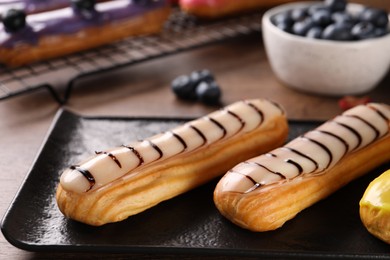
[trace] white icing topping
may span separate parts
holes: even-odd
[[[351,109],[323,124],[314,130],[307,133],[287,143],[284,147],[278,148],[265,155],[261,155],[239,164],[226,174],[220,181],[224,191],[246,193],[264,187],[270,184],[282,183],[291,179],[299,177],[311,176],[323,174],[325,170],[333,166],[343,158],[346,154],[366,146],[389,134],[390,107],[383,104],[370,103],[366,105],[361,105]]]
[[[223,137],[223,130],[220,128],[207,117],[203,117],[200,119],[195,121],[191,124],[204,134],[208,142],[209,143],[213,143],[219,140]]]
[[[328,121],[322,125],[317,128],[317,130],[324,131],[332,133],[337,133],[336,136],[343,137],[343,141],[348,144],[347,148],[349,152],[350,151],[355,147],[357,147],[359,141],[358,137],[353,134],[351,134],[351,131],[341,125],[337,124],[333,121]]]
[[[72,166],[63,173],[60,180],[62,187],[67,190],[81,193],[89,190],[98,188],[107,184],[119,178],[122,178],[131,173],[131,171],[142,165],[146,166],[153,162],[167,159],[179,154],[193,151],[201,147],[215,143],[221,140],[252,131],[261,126],[268,120],[285,113],[282,109],[274,103],[267,100],[256,99],[245,101],[235,103],[221,110],[212,113],[207,116],[197,119],[175,128],[170,131],[153,136],[143,141],[134,143],[124,147],[115,148],[100,153],[76,166]]]

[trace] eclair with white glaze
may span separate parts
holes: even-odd
[[[120,221],[145,210],[163,201],[181,194],[224,174],[230,168],[242,161],[281,145],[287,140],[288,126],[284,110],[276,103],[261,99],[255,99],[238,102],[200,118],[186,123],[168,131],[137,142],[97,153],[83,162],[71,166],[63,172],[57,191],[56,197],[59,208],[64,215],[72,219],[91,225],[99,226],[107,223]]]
[[[267,231],[279,228],[287,221],[295,217],[300,211],[325,198],[348,183],[382,164],[390,161],[390,107],[384,104],[370,103],[371,104],[357,106],[326,122],[317,128],[300,136],[281,147],[259,156],[240,163],[227,172],[217,185],[214,194],[214,201],[219,211],[228,219],[239,226],[254,231]]]

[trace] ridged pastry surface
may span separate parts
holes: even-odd
[[[57,199],[60,210],[68,217],[93,225],[98,225],[121,220],[202,184],[222,174],[231,167],[239,162],[283,144],[286,140],[288,128],[285,112],[278,104],[264,99],[256,99],[238,102],[200,118],[189,122],[170,130],[140,141],[114,148],[98,152],[89,159],[71,166],[63,172],[57,194]]]
[[[277,228],[296,215],[298,212],[326,196],[355,178],[386,161],[390,160],[390,137],[389,130],[390,110],[388,105],[371,103],[372,104],[357,106],[326,122],[317,128],[300,136],[283,146],[241,163],[229,170],[216,187],[214,199],[222,214],[241,226],[256,231],[264,231]]]

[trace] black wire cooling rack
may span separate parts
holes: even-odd
[[[205,22],[183,13],[178,10],[174,10],[161,33],[157,35],[129,38],[113,44],[67,56],[13,69],[0,66],[0,101],[12,97],[43,89],[47,89],[56,101],[62,104],[66,103],[70,96],[72,88],[76,81],[84,77],[130,65],[155,58],[161,57],[204,45],[258,32],[261,30],[261,12],[222,20]],[[54,85],[65,85],[65,90],[59,91]]]

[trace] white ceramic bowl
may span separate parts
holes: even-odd
[[[277,77],[288,86],[295,89],[311,93],[326,95],[353,95],[365,93],[371,90],[384,78],[388,71],[390,66],[390,34],[379,38],[356,41],[351,41],[345,42],[317,39],[311,39],[304,37],[294,35],[283,31],[278,28],[271,22],[271,18],[276,14],[295,8],[300,8],[314,4],[318,4],[318,2],[301,2],[281,5],[268,10],[263,16],[262,23],[263,38],[267,55],[272,68]],[[349,4],[347,8],[351,12],[357,12],[363,8],[363,5],[353,4]]]

